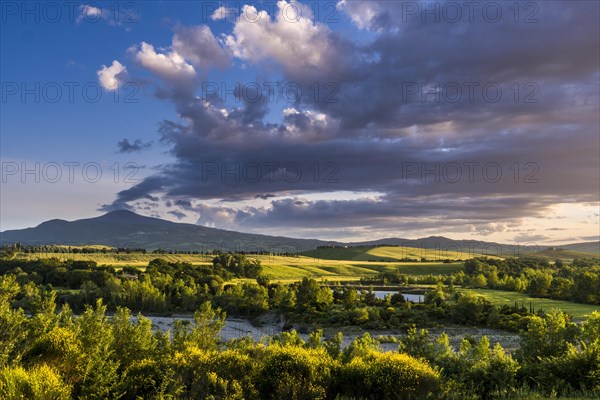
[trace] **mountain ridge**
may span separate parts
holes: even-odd
[[[186,251],[207,251],[218,249],[225,251],[264,251],[298,253],[324,246],[377,246],[386,245],[433,249],[444,251],[463,251],[502,256],[529,255],[550,246],[531,247],[476,240],[455,240],[440,236],[432,236],[416,239],[386,238],[367,241],[345,242],[275,236],[240,232],[169,221],[158,218],[140,215],[128,210],[117,210],[99,216],[71,221],[56,219],[45,221],[34,227],[0,232],[0,244],[21,243],[27,245],[59,244],[64,245],[104,245],[114,247],[143,248],[151,250],[160,248],[164,249]],[[600,242],[584,242],[557,246],[562,249],[600,253]]]

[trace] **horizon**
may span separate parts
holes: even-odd
[[[533,12],[525,4],[484,1],[472,10],[443,1],[254,1],[203,2],[127,2],[116,8],[111,2],[78,3],[70,6],[54,3],[59,13],[52,14],[44,2],[2,3],[1,46],[2,93],[0,117],[0,231],[23,229],[53,219],[73,220],[92,218],[121,209],[160,219],[246,233],[341,242],[359,242],[389,238],[414,239],[434,236],[510,244],[536,243],[545,246],[600,241],[600,3],[581,0],[538,2]]]
[[[586,242],[568,243],[516,243],[496,242],[484,240],[457,238],[452,238],[444,236],[434,235],[423,237],[387,237],[373,238],[363,241],[337,241],[326,239],[321,239],[318,237],[300,237],[281,235],[281,236],[293,239],[312,239],[322,241],[336,242],[342,245],[348,245],[356,243],[371,242],[389,239],[390,240],[422,240],[435,238],[448,239],[455,241],[473,241],[490,242],[499,244],[512,246],[513,245],[524,246],[527,248],[554,247],[562,245],[567,245],[583,243],[591,243],[600,242],[600,239],[596,241],[592,240]],[[145,215],[126,209],[117,210],[111,211],[92,217],[71,220],[57,219],[52,219],[43,221],[36,225],[27,227],[14,229],[15,230],[28,229],[35,228],[44,223],[54,221],[74,222],[83,219],[96,219],[110,214],[121,213],[130,213],[137,216],[159,219],[163,221],[181,224],[188,224],[183,222],[169,220]],[[376,245],[379,246],[398,246],[396,245],[386,244]],[[242,233],[253,233],[251,232],[235,231]],[[4,230],[0,232],[1,233],[10,230]],[[221,228],[212,228],[216,230]]]

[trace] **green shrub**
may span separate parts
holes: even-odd
[[[408,355],[388,352],[384,353],[372,351],[365,357],[356,357],[341,367],[335,387],[339,394],[344,396],[378,400],[388,400],[421,399],[439,393],[441,386],[439,373],[428,365],[425,361],[419,360]]]
[[[267,348],[257,380],[261,399],[284,399],[288,400],[325,399],[330,385],[332,370],[336,365],[324,348],[313,349],[294,346],[282,346],[275,344]]]
[[[71,391],[71,387],[65,384],[57,373],[47,365],[43,364],[26,370],[21,367],[8,368],[0,369],[0,398],[6,400],[61,400],[70,398]]]

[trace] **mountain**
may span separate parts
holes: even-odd
[[[305,239],[244,233],[170,221],[138,215],[130,211],[122,210],[108,213],[99,217],[70,221],[55,219],[44,222],[36,227],[0,232],[0,244],[21,243],[25,245],[59,244],[66,245],[94,245],[98,244],[115,247],[180,250],[185,251],[207,251],[218,249],[225,251],[265,251],[298,253],[315,249],[321,246],[379,246],[386,245],[438,250],[441,252],[448,251],[494,255],[504,257],[533,255],[547,249],[548,246],[523,246],[473,240],[454,240],[439,236],[415,239],[388,238],[369,241],[346,243],[313,239]],[[599,254],[600,242],[587,242],[560,246],[562,249]]]
[[[209,251],[215,249],[226,251],[254,251],[258,250],[278,252],[291,252],[295,253],[325,245],[331,245],[337,243],[310,239],[298,239],[236,232],[190,224],[178,223],[139,215],[129,211],[121,210],[108,213],[99,217],[77,220],[70,222],[57,219],[46,221],[36,227],[17,230],[8,230],[0,233],[0,244],[21,243],[25,245],[59,244],[66,245],[85,245],[100,244],[115,247],[182,250],[187,251]]]
[[[563,245],[558,245],[554,247],[562,249],[570,250],[579,252],[592,253],[599,255],[600,253],[600,240],[595,242],[591,242],[575,243]]]

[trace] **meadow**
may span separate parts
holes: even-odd
[[[464,260],[476,257],[486,256],[484,254],[462,251],[455,251],[440,249],[431,249],[397,246],[355,246],[351,247],[323,247],[302,253],[306,256],[320,259],[335,260],[370,261],[385,261],[390,262],[399,261],[406,259],[420,260],[424,258],[431,261],[456,260]]]
[[[519,305],[523,304],[524,307],[529,308],[530,303],[535,310],[542,309],[548,313],[553,309],[560,309],[571,315],[577,320],[583,320],[590,316],[593,311],[600,311],[600,307],[595,305],[583,304],[572,302],[548,299],[544,298],[532,297],[524,293],[513,292],[487,289],[469,289],[467,290],[484,297],[495,305],[514,305],[515,301]]]
[[[251,255],[247,258],[260,260],[263,267],[263,273],[272,280],[284,282],[300,280],[305,277],[330,280],[358,280],[362,277],[374,275],[384,272],[393,272],[397,271],[409,275],[422,276],[431,274],[436,275],[449,274],[457,272],[463,268],[462,262],[445,263],[441,262],[400,262],[323,259],[308,256]],[[100,265],[108,265],[118,268],[129,266],[144,269],[151,260],[158,258],[171,262],[185,262],[194,265],[212,265],[213,255],[195,254],[184,254],[118,253],[91,253],[93,254],[48,252],[49,253],[19,253],[14,257],[25,260],[33,260],[47,258],[56,258],[62,261],[70,260],[79,261],[93,261]]]

